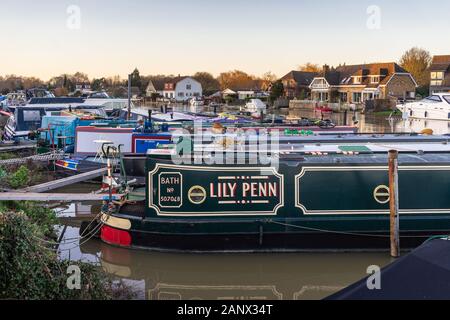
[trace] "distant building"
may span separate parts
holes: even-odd
[[[291,71],[286,75],[279,80],[283,83],[284,89],[284,96],[288,98],[308,98],[310,95],[310,85],[315,77],[319,74],[318,73],[312,72],[295,71]]]
[[[88,95],[94,92],[91,88],[91,85],[88,83],[80,83],[75,85],[75,90],[73,94],[84,95]]]
[[[430,93],[435,94],[433,93],[446,92],[450,92],[450,55],[442,55],[438,56],[434,56],[433,59],[432,64],[430,68],[430,80],[431,78],[430,87]]]
[[[223,97],[226,98],[224,97],[231,96],[237,96],[237,92],[231,89],[228,88],[226,89],[221,92]]]
[[[169,99],[173,99],[177,101],[186,101],[191,99],[194,97],[201,97],[203,94],[202,86],[200,82],[190,77],[181,77],[179,76],[165,83],[163,90],[159,93],[165,98]]]
[[[152,97],[153,95],[158,93],[158,91],[155,86],[152,80],[150,80],[148,85],[146,89],[146,97]]]
[[[108,94],[113,97],[118,98],[127,98],[128,96],[128,87],[122,86],[118,87],[116,87],[112,89],[111,90]],[[136,99],[141,96],[139,95],[141,94],[140,91],[139,87],[133,86],[131,88],[131,97],[132,99]]]
[[[239,100],[245,100],[250,98],[255,97],[255,91],[251,90],[243,90],[241,91],[237,91],[237,95]]]
[[[368,100],[395,98],[415,98],[415,92],[417,84],[413,76],[404,69],[395,63],[372,63],[374,64],[354,65],[346,65],[335,68],[324,66],[323,70],[316,76],[310,85],[312,100],[325,102],[362,103]]]

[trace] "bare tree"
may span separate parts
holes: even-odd
[[[302,65],[301,64],[298,68],[299,71],[310,72],[320,72],[321,70],[321,69],[318,64],[310,63],[312,62],[307,62],[306,64]]]
[[[421,48],[415,47],[404,53],[400,60],[399,64],[406,70],[411,73],[416,80],[419,86],[428,87],[430,83],[430,79],[429,68],[432,62],[432,58],[429,52]]]

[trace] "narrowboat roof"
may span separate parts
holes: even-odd
[[[291,135],[281,132],[277,138],[280,143],[294,143],[321,144],[361,143],[378,143],[382,142],[399,143],[426,143],[424,142],[446,143],[450,143],[450,135],[433,135],[403,134],[360,134],[346,133],[338,134],[334,133],[326,134],[319,134],[315,133],[311,135]],[[238,138],[243,134],[249,136],[253,135],[251,132],[243,133],[238,133],[216,134],[209,132],[204,132],[202,135],[202,141],[210,142],[214,139],[223,138]],[[268,137],[268,141],[272,138]],[[182,134],[177,135],[182,137]]]
[[[44,109],[50,111],[58,111],[67,110],[69,106],[57,105],[39,105],[35,104],[33,105],[18,106],[12,107],[15,109],[20,110],[18,109],[29,110],[37,110]],[[74,110],[104,109],[103,108],[102,106],[92,105],[75,105],[70,107]]]
[[[29,104],[31,105],[40,104],[38,105],[45,104],[81,104],[85,102],[85,99],[81,98],[67,97],[61,97],[59,98],[34,98],[30,99]]]
[[[345,166],[346,165],[365,165],[370,164],[374,165],[387,166],[388,162],[388,155],[386,151],[385,153],[371,154],[348,155],[340,154],[316,155],[301,155],[292,153],[282,155],[277,159],[280,163],[284,163],[290,166],[298,166],[334,164]],[[426,153],[422,154],[418,153],[414,154],[410,153],[399,153],[398,160],[399,165],[420,165],[429,164],[450,166],[450,154],[446,153]],[[147,159],[163,163],[172,163],[170,156],[172,155],[170,150],[153,150],[147,155]],[[232,165],[225,164],[223,165],[217,164],[217,166],[234,166]],[[211,159],[211,158],[205,155],[204,160]],[[247,162],[244,166],[253,165]],[[204,163],[200,163],[199,165],[204,165]],[[254,164],[257,166],[261,164]]]
[[[374,135],[367,137],[359,135],[319,137],[303,137],[293,141],[286,137],[282,143],[271,145],[271,140],[267,138],[267,145],[257,145],[257,140],[251,143],[240,143],[226,135],[212,141],[198,143],[194,142],[192,146],[195,156],[199,156],[204,159],[210,158],[216,154],[222,154],[228,157],[239,154],[241,159],[243,153],[245,158],[259,156],[276,157],[281,161],[298,161],[310,163],[387,163],[387,155],[390,150],[397,150],[400,154],[399,161],[403,163],[412,163],[433,162],[450,163],[450,146],[448,142],[449,136],[393,135]],[[184,146],[180,144],[174,149],[163,149],[149,150],[147,154],[151,157],[170,157],[180,151]]]

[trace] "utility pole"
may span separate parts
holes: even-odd
[[[131,90],[132,74],[129,74],[128,77],[128,112],[127,119],[130,120],[131,118]]]
[[[388,155],[389,169],[389,180],[390,202],[390,236],[391,256],[397,259],[400,255],[400,250],[399,227],[399,203],[398,180],[398,150],[390,150]]]

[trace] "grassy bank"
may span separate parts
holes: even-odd
[[[38,184],[49,181],[53,179],[53,173],[48,170],[47,166],[41,163],[29,161],[28,163],[19,165],[5,165],[0,167],[0,187],[4,189],[18,189]]]
[[[59,299],[63,300],[72,299],[130,299],[134,297],[133,291],[121,282],[117,282],[100,268],[86,263],[60,260],[56,251],[56,236],[54,229],[57,219],[55,213],[51,210],[30,202],[5,202],[0,205],[0,258],[2,262],[0,266],[0,299]],[[69,266],[79,268],[80,272],[80,287],[76,289],[69,289],[68,280],[71,275]]]

